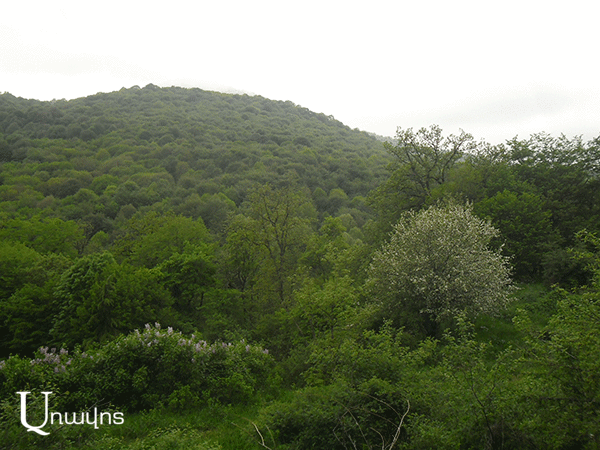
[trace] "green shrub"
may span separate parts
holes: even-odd
[[[304,389],[296,391],[291,401],[284,403],[277,403],[265,410],[263,421],[268,429],[272,430],[280,444],[292,449],[317,448],[321,449],[374,448],[391,448],[392,443],[399,441],[404,432],[401,426],[407,410],[406,396],[401,387],[379,379],[374,378],[355,388],[340,382],[328,386]]]
[[[77,350],[71,355],[64,349],[41,348],[31,361],[16,356],[0,363],[0,394],[5,398],[13,398],[17,391],[29,390],[33,391],[50,390],[56,394],[54,404],[73,411],[101,403],[108,403],[123,410],[134,411],[165,407],[177,410],[213,403],[240,403],[249,401],[260,386],[265,387],[269,372],[273,365],[273,360],[265,349],[242,341],[235,343],[217,342],[210,344],[194,335],[187,336],[170,328],[161,331],[159,323],[115,339],[94,351],[84,352]]]

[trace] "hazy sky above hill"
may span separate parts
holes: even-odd
[[[554,1],[508,0],[501,2],[431,0],[350,2],[338,0],[253,0],[141,2],[128,0],[95,2],[53,0],[4,3],[0,21],[0,91],[42,100],[79,97],[148,83],[244,92],[278,100],[288,100],[314,111],[330,115],[350,126],[388,136],[394,135],[397,126],[418,128],[438,123],[446,133],[457,133],[460,128],[495,145],[515,136],[525,138],[541,130],[556,135],[583,135],[584,141],[600,135],[600,88],[597,23],[600,7],[590,0]]]

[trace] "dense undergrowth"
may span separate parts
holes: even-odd
[[[2,366],[2,394],[3,448],[164,448],[253,449],[354,448],[450,448],[596,448],[599,382],[595,349],[600,348],[600,334],[596,321],[600,312],[597,289],[577,294],[525,286],[504,317],[480,319],[472,325],[464,316],[440,339],[428,339],[413,347],[408,346],[403,332],[385,324],[379,331],[366,331],[358,340],[346,340],[333,347],[322,341],[323,351],[312,353],[303,377],[303,388],[285,389],[270,357],[264,349],[241,342],[236,344],[211,344],[171,331],[150,327],[114,341],[95,351],[70,353],[43,349],[34,361],[13,356]],[[48,426],[49,437],[28,433],[19,421],[16,391],[27,389],[39,394],[30,400],[29,423],[40,423],[42,402],[39,391],[53,390],[52,411],[87,411],[92,404],[125,412],[125,424],[108,426]]]
[[[373,136],[287,102],[148,85],[71,101],[41,102],[0,95],[0,448],[237,449],[600,449],[600,339],[599,142],[539,135],[494,146],[474,141],[468,134],[444,137],[439,128],[398,130],[396,139],[383,145]],[[23,422],[21,399],[26,398],[26,427]]]

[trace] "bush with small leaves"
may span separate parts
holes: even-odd
[[[0,395],[9,396],[18,391],[50,389],[58,393],[62,404],[74,410],[90,406],[99,402],[109,403],[124,410],[135,411],[166,407],[177,410],[217,403],[227,404],[248,402],[261,389],[268,388],[273,361],[267,349],[241,341],[236,343],[215,342],[209,343],[194,335],[188,336],[169,328],[163,330],[158,323],[116,339],[95,350],[84,352],[77,350],[71,355],[67,350],[40,348],[35,359],[30,361],[16,356],[0,362]]]
[[[472,314],[498,312],[508,303],[511,290],[510,268],[507,258],[489,248],[490,240],[498,235],[498,231],[490,223],[475,216],[470,205],[450,204],[446,206],[433,206],[419,212],[407,212],[395,227],[390,239],[374,256],[370,272],[369,287],[384,316],[394,319],[399,324],[415,327],[415,323],[424,323],[423,327],[429,335],[439,334],[439,322],[450,320],[464,310]]]

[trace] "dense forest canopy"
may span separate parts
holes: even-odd
[[[542,133],[496,145],[476,141],[467,132],[446,136],[438,126],[416,130],[399,127],[395,138],[385,140],[290,103],[259,97],[148,85],[66,101],[44,102],[0,95],[0,388],[3,398],[25,389],[62,392],[64,408],[86,408],[101,398],[132,413],[151,410],[179,412],[244,405],[252,416],[251,436],[264,426],[273,431],[273,447],[288,449],[319,448],[598,448],[600,315],[600,137],[590,141]],[[8,402],[0,410],[7,423],[2,436],[26,446],[36,437],[20,437]],[[247,439],[241,448],[270,447]]]
[[[312,190],[319,187],[327,192],[335,188],[341,189],[351,198],[368,193],[381,179],[386,157],[379,142],[372,135],[348,128],[330,116],[317,114],[288,102],[273,101],[257,96],[223,94],[195,89],[168,88],[162,89],[149,85],[142,89],[135,88],[68,101],[41,102],[21,99],[5,94],[0,97],[1,160],[37,164],[37,171],[48,172],[50,179],[39,179],[45,186],[44,194],[62,198],[74,194],[82,187],[96,191],[109,184],[118,184],[109,175],[132,182],[144,189],[155,182],[154,193],[170,197],[179,192],[183,195],[192,187],[199,196],[225,191],[230,198],[239,203],[244,199],[248,183],[254,182],[278,184],[282,180],[298,180]],[[156,197],[132,191],[136,206],[152,204]],[[93,178],[107,175],[93,186],[88,178],[79,172],[93,173]],[[66,184],[60,177],[76,180]]]

